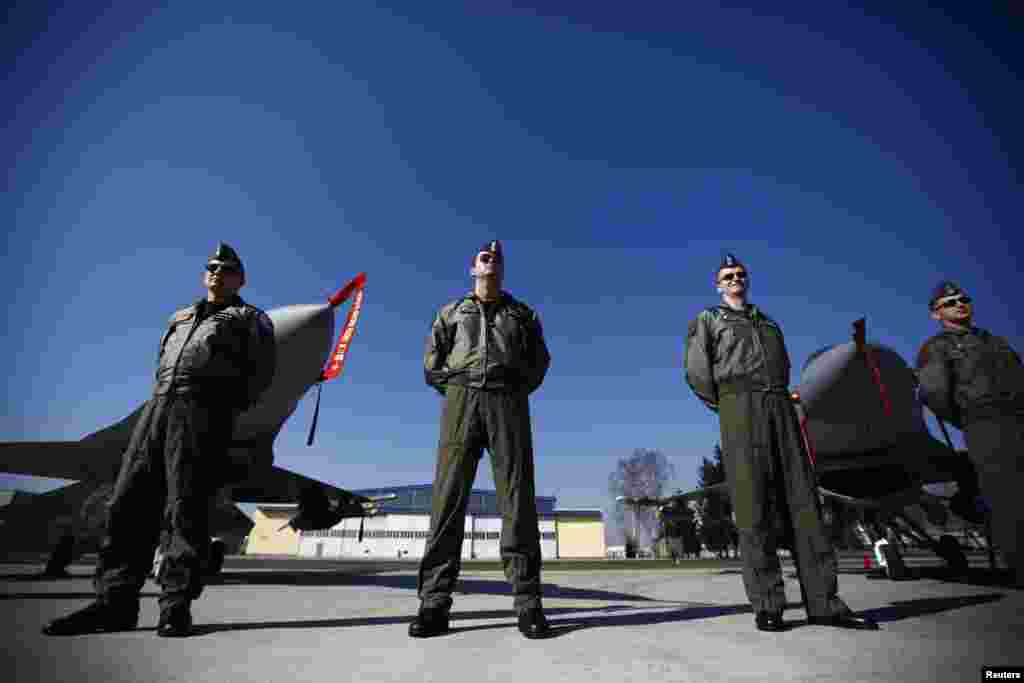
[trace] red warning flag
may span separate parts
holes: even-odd
[[[883,406],[886,415],[891,417],[892,413],[892,408],[886,385],[883,381],[881,375],[877,360],[872,349],[866,344],[865,318],[861,318],[853,323],[854,331],[854,341],[859,351],[863,352],[865,360],[872,374],[872,379],[878,388]]]
[[[363,302],[366,277],[366,273],[360,273],[333,297],[328,301],[334,308],[346,300],[355,292],[352,305],[348,313],[336,346],[320,376],[320,381],[326,381],[335,378],[341,374],[344,364],[348,347],[355,333]]]
[[[363,301],[366,278],[366,273],[360,273],[327,301],[333,308],[338,306],[349,298],[355,292],[353,302],[341,331],[337,344],[326,365],[317,380],[317,395],[316,404],[307,441],[307,446],[311,446],[314,440],[318,421],[321,393],[323,382],[333,379],[341,374],[344,364],[348,347],[355,333]]]

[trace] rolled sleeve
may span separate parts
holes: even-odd
[[[448,374],[444,369],[450,348],[450,332],[443,318],[443,311],[440,311],[435,317],[426,341],[426,348],[424,354],[424,375],[426,383],[438,391],[441,395],[445,394],[446,383]]]
[[[714,412],[718,412],[718,392],[713,377],[713,355],[711,349],[711,336],[706,313],[702,313],[689,324],[687,338],[684,347],[684,374],[687,384],[700,400],[710,409]]]
[[[530,336],[530,342],[527,373],[527,393],[530,394],[540,387],[550,366],[551,357],[545,342],[542,324],[536,313],[531,313],[528,325]]]

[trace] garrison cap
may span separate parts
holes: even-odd
[[[223,264],[236,267],[240,273],[244,274],[244,267],[239,256],[235,250],[225,243],[220,242],[214,253],[210,258],[208,264]]]
[[[475,265],[477,256],[480,252],[488,252],[494,255],[497,261],[503,263],[504,261],[502,246],[500,240],[492,240],[483,244],[472,258],[471,265]]]
[[[934,308],[935,304],[938,299],[965,293],[957,283],[949,280],[944,280],[937,285],[933,290],[929,302],[929,307]]]
[[[737,259],[734,254],[727,252],[723,258],[721,263],[715,273],[715,281],[718,282],[718,274],[722,269],[729,268],[742,267],[746,271],[746,266]]]

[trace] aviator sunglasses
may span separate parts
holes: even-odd
[[[969,304],[973,301],[970,297],[966,296],[960,296],[955,298],[947,300],[938,304],[936,308],[950,308],[960,304]]]
[[[499,261],[494,254],[484,252],[478,256],[478,260],[483,263],[499,262]]]
[[[228,264],[218,263],[211,263],[206,265],[206,269],[209,273],[214,274],[223,272],[224,273],[235,273],[239,272],[237,268]]]
[[[721,277],[719,281],[725,282],[729,282],[735,279],[740,279],[745,280],[747,276],[746,272],[738,272],[728,273]]]

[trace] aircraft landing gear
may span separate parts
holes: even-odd
[[[968,568],[968,564],[967,559],[958,541],[952,536],[948,534],[944,534],[939,538],[934,551],[948,564],[951,570],[958,574],[965,573]]]
[[[885,560],[884,563],[879,560],[879,564],[883,565],[887,578],[896,581],[903,580],[909,578],[906,566],[896,543],[886,540],[877,542],[875,547],[876,555],[881,554]]]

